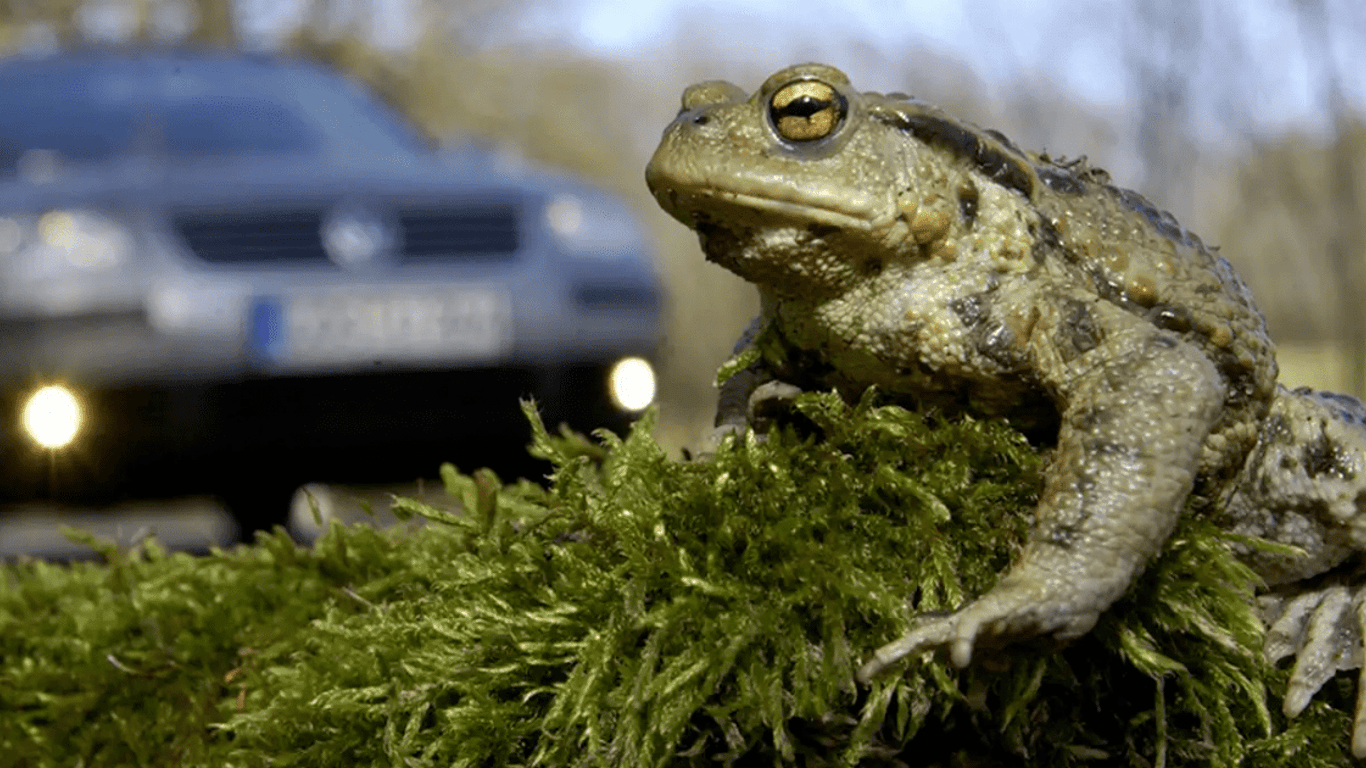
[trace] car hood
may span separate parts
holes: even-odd
[[[207,207],[256,201],[266,205],[317,202],[362,194],[365,199],[516,195],[520,191],[550,191],[565,186],[565,181],[552,173],[538,174],[523,167],[500,168],[496,162],[475,162],[468,157],[414,153],[369,163],[304,157],[235,158],[230,161],[173,162],[162,158],[138,158],[99,167],[65,169],[52,180],[37,181],[14,178],[0,180],[0,212],[30,212],[62,207],[129,208],[159,209]]]

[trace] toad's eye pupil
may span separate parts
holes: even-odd
[[[776,132],[786,141],[795,142],[817,141],[833,134],[844,120],[847,110],[846,100],[840,93],[828,84],[817,81],[800,81],[788,85],[775,92],[769,103],[769,118]]]
[[[784,115],[788,115],[808,118],[823,110],[831,107],[830,102],[822,100],[806,95],[802,95],[787,104],[781,111]]]

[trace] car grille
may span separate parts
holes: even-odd
[[[326,264],[330,261],[322,242],[320,228],[327,213],[326,209],[222,214],[183,213],[175,217],[174,225],[188,247],[200,260],[215,264]],[[401,231],[401,260],[427,262],[451,258],[459,259],[506,258],[516,254],[521,244],[519,209],[515,204],[485,204],[456,208],[426,208],[400,210],[395,219]]]
[[[406,260],[425,260],[450,256],[510,256],[519,249],[520,234],[516,206],[498,204],[455,209],[410,210],[399,213],[399,222],[403,232],[403,255]]]
[[[203,261],[218,264],[306,263],[328,263],[329,259],[322,245],[320,233],[323,212],[306,210],[241,214],[183,215],[176,217],[176,227],[190,249]]]
[[[659,295],[652,286],[640,285],[587,284],[576,287],[573,296],[578,305],[589,310],[615,310],[630,309],[650,311],[659,309]]]

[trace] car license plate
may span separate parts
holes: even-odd
[[[462,289],[442,292],[369,294],[308,294],[256,301],[252,311],[252,344],[258,355],[271,363],[299,367],[392,362],[468,362],[493,359],[505,352],[511,345],[511,307],[506,293],[489,289]]]

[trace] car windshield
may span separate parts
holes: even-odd
[[[324,153],[336,133],[367,136],[372,144],[388,144],[377,151],[392,151],[393,146],[414,149],[418,143],[399,120],[339,78],[307,70],[212,62],[158,66],[142,63],[77,62],[0,75],[0,176],[24,172],[24,164],[38,157],[65,165],[99,164],[134,155],[164,155],[179,160],[255,155],[314,155]],[[325,121],[310,114],[307,104],[326,104]]]
[[[6,104],[12,94],[0,95],[0,147],[16,161],[30,150],[51,150],[65,160],[84,163],[105,161],[124,154],[144,151],[193,156],[218,156],[251,153],[282,154],[315,151],[320,141],[309,125],[283,105],[252,99],[204,99],[151,107],[130,103],[92,105],[75,102]]]

